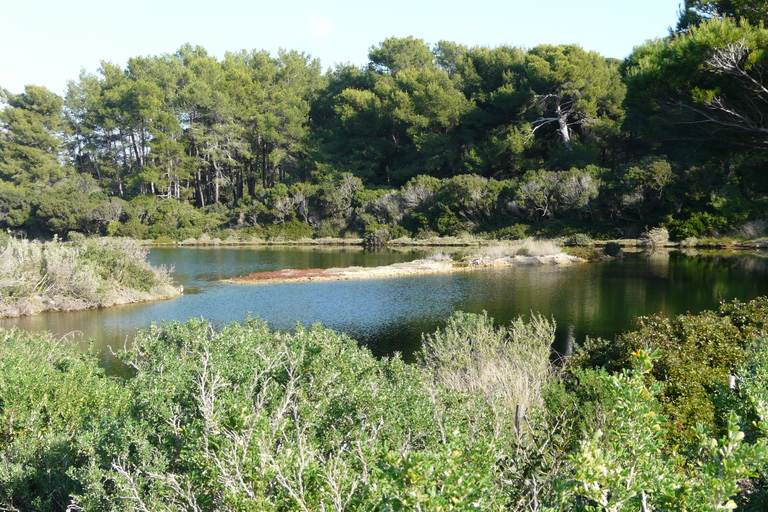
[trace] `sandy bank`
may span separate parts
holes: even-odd
[[[541,256],[511,256],[496,258],[479,256],[470,258],[464,262],[425,259],[377,267],[357,267],[322,269],[289,269],[277,271],[262,272],[234,278],[222,280],[222,282],[241,284],[251,284],[285,282],[318,281],[333,281],[359,279],[394,277],[439,273],[461,272],[485,268],[494,268],[515,266],[565,264],[580,262],[585,260],[563,253]]]
[[[31,296],[21,298],[9,304],[0,303],[0,319],[39,314],[46,312],[66,312],[100,308],[144,302],[151,302],[171,299],[181,295],[181,291],[177,287],[168,286],[155,293],[137,292],[133,290],[100,302],[93,302],[68,296],[35,294]]]

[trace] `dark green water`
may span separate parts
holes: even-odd
[[[217,283],[219,279],[260,271],[287,268],[318,268],[383,265],[423,257],[425,250],[365,252],[356,248],[330,250],[313,248],[164,248],[151,250],[150,259],[155,264],[173,265],[176,282],[185,286],[185,295],[174,300],[70,313],[54,313],[0,321],[0,327],[18,327],[94,339],[96,347],[119,346],[131,340],[137,328],[144,328],[155,322],[205,317],[216,326],[245,319],[248,314],[264,319],[275,329],[290,330],[298,323],[310,325],[318,322],[345,333],[367,345],[377,356],[401,351],[408,359],[418,348],[422,333],[437,330],[455,310],[478,312],[486,311],[500,323],[535,311],[556,319],[560,344],[571,334],[578,343],[586,336],[610,337],[634,326],[635,317],[659,312],[670,315],[716,308],[719,300],[748,300],[768,293],[768,259],[759,255],[687,256],[677,251],[650,256],[632,255],[616,261],[560,266],[520,267],[462,273],[353,281],[236,285]]]

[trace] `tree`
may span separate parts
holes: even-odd
[[[422,39],[417,39],[412,36],[404,38],[387,38],[377,47],[372,47],[369,52],[369,60],[371,64],[377,71],[394,75],[401,71],[411,68],[419,69],[435,66],[434,56],[429,47]]]
[[[631,111],[634,128],[666,141],[687,142],[706,154],[738,147],[764,150],[768,144],[768,91],[765,85],[768,68],[768,30],[745,23],[740,25],[732,19],[707,20],[682,35],[664,40],[650,42],[636,48],[625,64],[623,71],[628,88],[627,103]]]
[[[768,3],[764,0],[685,0],[683,5],[680,9],[677,28],[678,33],[688,32],[691,28],[700,24],[705,20],[712,19],[728,18],[740,23],[745,22],[752,25],[757,25],[768,22]]]
[[[461,141],[457,139],[462,116],[470,109],[471,103],[458,89],[448,73],[436,65],[434,56],[423,40],[410,38],[389,38],[369,52],[370,63],[361,79],[348,73],[344,75],[351,85],[335,96],[335,110],[338,117],[337,129],[325,136],[326,146],[345,171],[350,171],[375,183],[402,184],[415,175],[423,173],[450,175],[460,173]],[[333,79],[329,85],[335,87]]]
[[[63,106],[63,99],[42,86],[27,85],[24,93],[16,95],[6,90],[0,90],[0,102],[6,106],[0,110],[0,178],[26,186],[43,186],[62,177],[65,173],[60,161],[64,124],[62,112]]]
[[[572,149],[571,139],[576,126],[583,133],[596,129],[602,125],[619,123],[624,115],[621,105],[625,93],[618,71],[618,62],[603,57],[593,52],[587,52],[575,45],[555,46],[544,45],[531,49],[526,55],[525,71],[528,84],[534,94],[529,109],[536,118],[530,119],[530,134],[534,135],[543,128],[555,124],[560,139],[566,148]]]

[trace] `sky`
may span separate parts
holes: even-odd
[[[531,48],[540,44],[576,44],[607,57],[624,58],[646,40],[665,36],[676,21],[680,0],[647,0],[641,3],[624,0],[390,0],[384,3],[334,0],[221,0],[204,2],[199,0],[133,0],[122,2],[98,0],[0,0],[0,87],[20,94],[28,84],[44,86],[64,96],[68,80],[77,80],[81,70],[95,74],[103,60],[124,67],[130,57],[171,54],[186,43],[202,47],[221,60],[227,51],[266,50],[275,56],[280,48],[304,52],[320,60],[324,71],[339,63],[366,64],[368,51],[388,37],[415,36],[432,46],[443,39],[470,46],[512,46]]]

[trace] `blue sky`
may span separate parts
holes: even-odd
[[[641,3],[622,0],[472,0],[391,0],[384,2],[281,0],[221,0],[205,2],[194,0],[133,0],[121,2],[98,0],[32,0],[26,1],[0,0],[0,86],[18,94],[26,84],[42,85],[59,94],[64,94],[67,80],[76,80],[81,69],[96,73],[102,60],[124,66],[130,57],[171,53],[187,42],[205,47],[210,54],[222,58],[227,51],[264,49],[275,55],[279,48],[302,51],[320,59],[324,70],[342,61],[360,65],[366,64],[368,49],[389,37],[415,36],[431,44],[446,40],[473,46],[498,46],[504,44],[528,48],[541,44],[576,44],[609,57],[623,58],[645,40],[664,36],[675,23],[680,0],[647,0]]]

